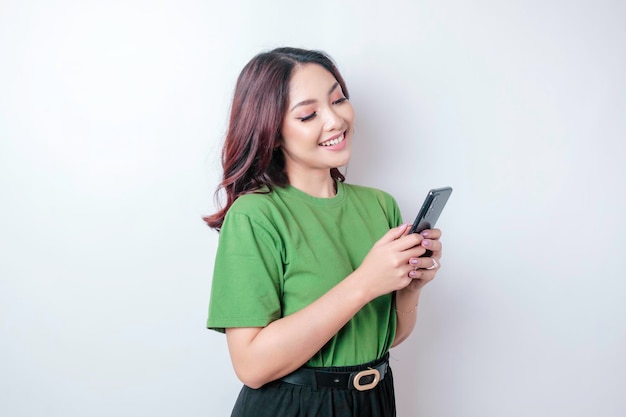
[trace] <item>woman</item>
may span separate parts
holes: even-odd
[[[225,192],[226,204],[221,210],[205,219],[210,226],[220,231],[207,327],[225,332],[234,370],[244,385],[231,416],[395,416],[395,403],[392,374],[388,364],[388,350],[406,339],[413,330],[421,288],[435,277],[441,252],[440,231],[435,229],[408,235],[408,225],[403,225],[395,199],[382,191],[344,183],[344,177],[337,168],[349,162],[354,130],[354,115],[344,80],[329,57],[319,52],[290,48],[281,48],[255,56],[243,69],[236,86],[228,131],[222,155],[224,175],[219,191]]]

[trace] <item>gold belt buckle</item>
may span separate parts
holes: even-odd
[[[380,380],[380,374],[378,370],[370,368],[360,372],[356,374],[353,380],[353,385],[356,390],[361,391],[369,390],[373,388],[377,385]],[[361,378],[371,375],[374,375],[374,379],[371,383],[365,384],[360,383]]]

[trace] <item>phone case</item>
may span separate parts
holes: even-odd
[[[417,216],[410,230],[410,233],[419,233],[426,229],[429,229],[434,227],[446,204],[452,192],[452,187],[441,187],[443,188],[432,189],[429,191]]]

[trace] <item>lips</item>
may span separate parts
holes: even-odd
[[[327,147],[331,147],[337,145],[345,140],[345,132],[338,135],[336,136],[319,144],[319,146]]]

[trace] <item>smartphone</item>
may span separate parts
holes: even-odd
[[[444,188],[431,189],[428,193],[418,214],[410,230],[410,233],[420,233],[424,230],[433,228],[441,213],[453,190],[451,187],[442,187]]]

